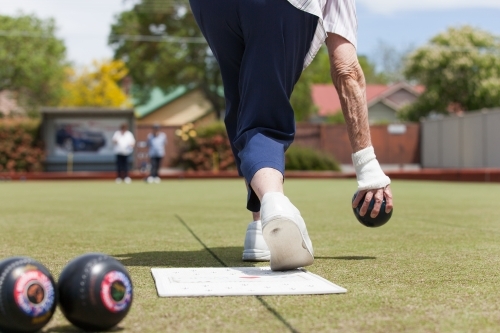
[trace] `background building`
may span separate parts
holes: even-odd
[[[425,89],[423,86],[412,86],[403,82],[392,85],[367,85],[366,91],[369,115],[369,120],[371,124],[382,123],[389,123],[398,121],[398,113],[403,107],[416,101],[418,97]],[[317,119],[324,120],[331,116],[341,112],[341,104],[336,90],[334,86],[330,84],[316,84],[311,87],[313,103],[318,107]]]

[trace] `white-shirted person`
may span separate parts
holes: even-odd
[[[128,126],[125,123],[120,126],[120,130],[116,131],[113,135],[112,140],[114,147],[114,152],[116,155],[116,165],[117,175],[116,182],[120,184],[123,180],[127,184],[131,183],[131,179],[128,173],[128,158],[132,153],[136,142],[133,134],[128,130]]]

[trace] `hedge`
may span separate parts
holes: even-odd
[[[38,135],[40,126],[40,122],[37,120],[21,118],[4,118],[0,120],[0,172],[22,172],[41,171],[43,167],[44,153],[42,145],[38,139]]]
[[[338,162],[332,156],[317,150],[311,148],[303,147],[292,145],[287,151],[285,155],[285,166],[286,170],[299,170],[322,171],[340,171],[340,167]]]

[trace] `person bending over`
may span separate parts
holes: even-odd
[[[303,69],[311,62],[320,46],[328,36],[324,24],[324,11],[327,5],[325,0],[247,0],[243,1],[225,0],[189,0],[196,20],[220,66],[226,101],[225,124],[239,173],[245,180],[247,188],[247,209],[251,211],[254,222],[248,224],[242,260],[270,260],[271,270],[286,270],[311,265],[314,259],[313,248],[305,223],[299,211],[284,194],[283,185],[285,166],[285,152],[292,142],[295,134],[294,114],[289,100],[294,87]],[[389,179],[383,173],[374,155],[369,138],[369,127],[363,123],[368,120],[361,114],[368,112],[363,108],[364,90],[364,78],[356,62],[350,62],[350,57],[344,45],[334,38],[327,43],[331,45],[332,69],[333,80],[342,97],[351,140],[354,150],[353,159],[357,170],[359,189],[370,193],[378,198],[385,193],[390,196]],[[392,209],[392,201],[388,200],[386,207]],[[378,202],[373,212],[381,208]],[[380,176],[383,181],[372,181]],[[366,213],[367,204],[362,207]]]

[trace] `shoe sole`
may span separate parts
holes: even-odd
[[[297,225],[291,220],[285,217],[278,217],[266,223],[263,229],[263,236],[270,250],[271,256],[270,265],[272,271],[279,271],[295,269],[301,267],[307,266],[312,264],[314,260],[313,256],[309,251],[306,246],[301,233]]]
[[[254,250],[245,250],[243,251],[242,260],[245,261],[258,262],[265,261],[269,261],[271,256],[269,251],[259,250]]]

